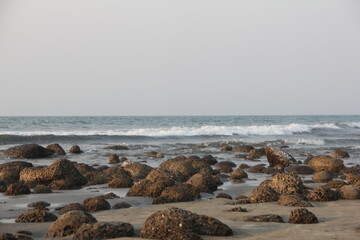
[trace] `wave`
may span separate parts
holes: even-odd
[[[292,140],[285,140],[286,145],[287,144],[291,144],[306,145],[307,145],[324,146],[326,143],[324,139],[296,139]]]
[[[86,130],[74,131],[76,130],[48,131],[0,131],[0,135],[5,136],[50,136],[48,135],[57,136],[146,136],[150,137],[173,136],[214,136],[219,135],[219,136],[242,135],[257,135],[261,136],[270,135],[289,135],[303,133],[310,133],[316,129],[341,129],[338,125],[330,123],[322,124],[312,124],[314,125],[291,123],[293,124],[281,125],[263,125],[241,126],[216,126],[206,125],[198,127],[180,127],[146,128],[110,130]]]

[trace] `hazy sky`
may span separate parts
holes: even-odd
[[[151,0],[0,0],[0,115],[241,115],[264,114],[360,114],[360,0]]]

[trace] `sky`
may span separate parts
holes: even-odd
[[[283,115],[326,114],[360,114],[360,1],[354,0],[154,0],[0,0],[0,116],[139,115]]]

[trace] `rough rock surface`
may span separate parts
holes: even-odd
[[[345,181],[337,179],[333,180],[332,180],[328,182],[327,181],[326,187],[331,188],[338,188],[338,189],[345,185],[347,185],[347,183]]]
[[[15,221],[16,222],[28,223],[33,222],[52,222],[57,220],[57,218],[55,215],[44,210],[34,209],[35,210],[30,210],[26,212],[21,214]]]
[[[104,223],[97,222],[93,223],[88,223],[82,224],[80,228],[78,228],[73,238],[75,240],[93,240],[108,239],[126,237],[132,237],[134,234],[134,228],[131,224],[127,223],[117,222],[119,223]]]
[[[59,144],[55,143],[56,144],[51,144],[46,147],[46,149],[52,150],[54,151],[56,155],[66,155],[66,152],[64,150]]]
[[[8,185],[7,189],[5,193],[5,195],[10,196],[20,195],[31,194],[30,188],[27,185],[20,182],[16,182],[18,183],[13,183],[9,185]]]
[[[275,147],[270,146],[266,146],[265,149],[265,151],[270,167],[273,167],[279,164],[285,167],[287,167],[293,164],[296,164],[297,162],[291,155]]]
[[[244,221],[247,222],[273,222],[284,223],[284,221],[282,217],[278,215],[268,214],[264,215],[252,216],[248,216],[244,217]]]
[[[187,181],[187,183],[192,185],[196,187],[196,188],[199,192],[203,192],[212,193],[217,190],[218,182],[214,176],[206,174],[198,173],[194,175]]]
[[[220,172],[221,173],[230,173],[232,172],[234,167],[236,167],[236,164],[231,161],[224,161],[216,163],[216,167]]]
[[[294,194],[302,194],[304,191],[304,186],[302,181],[300,177],[295,173],[280,173],[275,175],[272,179],[271,186],[274,190],[280,194],[285,194],[289,195]]]
[[[125,175],[121,178],[116,178],[110,181],[108,185],[109,188],[129,188],[133,186],[133,181],[129,176]]]
[[[43,201],[38,201],[36,202],[30,203],[26,206],[37,209],[47,209],[45,208],[51,205],[51,204],[47,202]]]
[[[313,205],[309,202],[302,200],[299,196],[293,195],[281,195],[279,201],[278,199],[278,204],[280,205],[296,207],[313,207]]]
[[[268,186],[261,186],[261,185],[259,186],[253,190],[249,196],[249,201],[252,203],[257,203],[274,202],[279,200],[279,196],[281,195],[272,188]]]
[[[89,198],[84,200],[83,205],[89,213],[90,212],[94,212],[103,210],[107,210],[111,209],[111,207],[108,201],[101,197],[95,197],[93,198]]]
[[[82,211],[70,211],[62,215],[50,226],[46,235],[47,238],[53,238],[64,237],[75,233],[80,226],[85,223],[93,223],[98,221],[90,214]]]
[[[53,192],[51,188],[45,185],[39,184],[40,185],[36,185],[33,190],[33,193],[36,194],[51,193]]]
[[[198,190],[192,185],[188,184],[184,183],[186,184],[182,184],[165,188],[157,199],[154,200],[153,204],[157,204],[173,202],[180,202],[193,201],[198,198],[200,198],[200,194]]]
[[[250,160],[253,160],[258,159],[265,155],[265,149],[263,148],[259,148],[261,149],[254,149],[250,150],[247,157],[246,158]]]
[[[324,155],[320,155],[315,157],[314,157],[309,161],[308,165],[311,167],[315,169],[315,171],[321,171],[325,170],[333,173],[337,173],[341,170],[345,168],[344,163],[343,165],[343,160],[338,159],[328,156]]]
[[[339,190],[342,198],[350,200],[359,199],[360,199],[360,189],[352,185],[343,185]]]
[[[123,168],[128,172],[129,172],[132,178],[136,180],[142,179],[147,177],[146,176],[153,170],[153,168],[145,164],[139,163],[133,163]]]
[[[310,191],[307,196],[309,200],[318,201],[335,201],[339,199],[340,198],[340,194],[337,189],[336,191],[335,191],[324,186],[319,186]]]
[[[78,145],[74,145],[70,148],[69,153],[75,154],[79,154],[83,153],[83,152],[79,146]]]
[[[234,179],[239,180],[244,178],[248,178],[248,177],[247,173],[242,169],[238,168],[234,170],[230,173],[229,177],[232,179]]]
[[[142,227],[141,232],[141,238],[160,239],[174,239],[173,235],[174,236],[185,234],[192,234],[218,236],[227,236],[232,235],[232,231],[229,227],[218,220],[217,219],[202,215],[198,215],[188,211],[173,207],[168,209],[161,211],[156,212],[148,218]]]
[[[332,157],[335,158],[339,159],[348,158],[350,157],[349,153],[345,151],[340,150],[336,150],[332,153]]]
[[[27,168],[32,167],[34,166],[30,163],[22,161],[11,161],[13,162],[9,162],[0,164],[0,178],[8,183],[14,183],[18,181],[19,181],[20,172],[24,169]]]
[[[298,208],[292,211],[291,212],[289,218],[289,223],[298,224],[309,224],[318,223],[318,219],[317,218],[313,213],[309,211],[305,208]]]
[[[50,156],[54,154],[55,153],[53,150],[47,149],[39,145],[35,144],[24,144],[26,145],[21,145],[13,147],[10,148],[4,151],[3,154],[10,157],[19,158],[35,159],[40,158],[45,158]]]
[[[111,154],[109,157],[108,163],[111,164],[115,164],[120,163],[120,160],[118,155],[116,154]]]
[[[211,155],[206,155],[202,157],[201,160],[202,160],[209,164],[210,165],[214,165],[218,162],[215,157],[214,157]]]

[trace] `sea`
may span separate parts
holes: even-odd
[[[310,116],[121,116],[35,117],[0,117],[0,152],[10,147],[22,144],[35,143],[44,146],[53,143],[59,143],[67,152],[73,144],[79,145],[84,152],[83,154],[67,154],[64,158],[97,166],[102,165],[108,165],[108,156],[114,153],[127,158],[133,162],[141,162],[155,167],[167,159],[177,156],[189,156],[193,155],[202,156],[211,154],[220,161],[232,161],[238,164],[245,163],[251,166],[260,163],[267,163],[266,156],[257,161],[251,161],[235,156],[240,152],[220,152],[220,146],[227,144],[234,146],[249,145],[259,148],[266,145],[281,146],[299,161],[306,159],[306,154],[330,154],[334,149],[339,149],[349,152],[351,158],[344,160],[346,166],[360,164],[360,115],[341,115],[317,116]],[[45,159],[27,160],[36,165],[50,165],[58,156]],[[162,152],[165,157],[160,159],[154,159],[146,155],[151,151]],[[106,146],[121,145],[127,146],[130,150],[106,150]],[[0,163],[14,160],[0,154]]]

